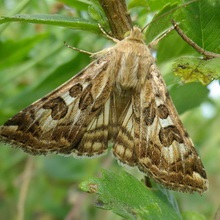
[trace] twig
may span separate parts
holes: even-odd
[[[101,5],[106,15],[109,22],[110,27],[112,32],[112,36],[117,39],[119,39],[119,40],[124,38],[124,34],[128,31],[132,29],[132,22],[129,13],[128,13],[125,0],[99,0],[99,2]]]
[[[214,219],[215,220],[219,220],[220,218],[220,206],[219,206],[215,214]]]
[[[82,195],[79,194],[75,199],[75,200],[72,205],[72,208],[65,218],[65,220],[78,220],[82,219],[82,207],[85,202],[88,198],[86,194]]]
[[[33,164],[33,159],[32,157],[28,157],[26,164],[25,169],[22,176],[22,183],[20,191],[19,196],[17,207],[17,216],[16,220],[24,220],[25,203],[29,186],[30,181],[34,163]]]
[[[219,58],[220,58],[220,54],[215,53],[208,51],[205,50],[198,45],[187,36],[180,28],[177,23],[173,20],[172,19],[172,23],[174,27],[177,32],[182,38],[182,39],[195,49],[195,50],[204,56],[205,56],[206,59]]]

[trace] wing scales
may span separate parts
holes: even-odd
[[[141,136],[142,132],[140,132],[139,139],[141,143],[141,148],[139,158],[139,169],[145,173],[147,173],[160,183],[171,189],[177,189],[181,191],[188,191],[190,192],[197,191],[201,193],[207,189],[208,185],[206,174],[199,157],[188,135],[185,131],[167,91],[164,83],[155,66],[152,66],[152,70],[148,73],[153,75],[151,81],[146,82],[145,87],[141,90],[139,102],[140,102],[142,107],[140,110],[142,110],[140,118],[151,118],[151,120],[140,120],[141,127],[142,131],[146,131],[145,135]],[[151,87],[150,91],[154,94],[149,94],[149,86]],[[142,98],[147,95],[148,97]]]
[[[53,152],[65,154],[69,154],[72,152],[78,152],[76,148],[81,140],[88,125],[94,118],[98,118],[97,114],[100,114],[100,109],[105,109],[105,116],[107,113],[105,107],[105,103],[109,97],[111,92],[112,82],[108,74],[105,73],[108,66],[108,60],[105,58],[94,62],[73,78],[54,91],[22,111],[12,118],[2,126],[0,128],[0,139],[5,142],[8,142],[16,146],[20,146],[25,151],[34,154],[45,154],[49,152]],[[93,83],[98,81],[98,85]]]

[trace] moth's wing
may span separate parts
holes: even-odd
[[[137,165],[137,160],[138,162],[135,146],[136,146],[135,139],[134,114],[132,105],[133,101],[132,99],[133,97],[131,92],[126,91],[127,95],[126,99],[123,96],[119,97],[113,95],[112,99],[116,99],[112,102],[115,103],[114,109],[115,111],[114,115],[119,115],[115,117],[116,119],[114,123],[114,128],[112,133],[114,134],[114,138],[113,153],[116,158],[122,163],[130,166],[134,166]],[[120,114],[117,113],[122,113]]]
[[[97,115],[95,115],[87,126],[83,131],[84,131],[84,133],[78,145],[75,146],[74,153],[78,156],[90,156],[88,157],[99,155],[106,153],[107,153],[109,137],[110,137],[109,126],[109,120],[110,102],[110,98],[106,99],[108,100],[102,100],[106,102],[101,106],[100,107],[99,111],[97,111]],[[88,119],[90,118],[86,119],[84,120],[90,120]]]
[[[133,106],[136,106],[134,110],[136,112],[136,117],[139,117],[140,124],[139,131],[139,142],[137,146],[137,152],[139,160],[139,169],[145,173],[149,174],[152,177],[158,182],[164,185],[165,187],[176,190],[190,192],[196,191],[200,193],[208,189],[208,182],[205,170],[193,144],[189,136],[185,130],[176,110],[169,95],[164,82],[160,74],[155,65],[152,65],[150,70],[146,78],[145,85],[141,87],[139,94],[137,93],[134,102]],[[139,114],[137,106],[140,106],[139,111]],[[135,127],[138,128],[137,121]]]
[[[20,112],[5,123],[0,129],[0,140],[21,148],[25,151],[34,154],[46,154],[50,152],[65,154],[69,154],[73,153],[79,156],[89,156],[98,155],[103,153],[107,150],[108,128],[108,124],[109,98],[112,88],[112,79],[107,72],[109,63],[109,56],[104,57],[96,60],[74,77],[52,92]]]

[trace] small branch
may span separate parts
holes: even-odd
[[[22,220],[24,219],[25,207],[25,203],[29,186],[30,180],[33,172],[33,168],[34,162],[33,164],[33,159],[32,157],[28,157],[25,168],[22,178],[23,182],[22,180],[21,187],[18,201],[17,208],[17,220]]]
[[[132,22],[129,13],[128,13],[126,4],[125,0],[99,0],[99,2],[101,5],[108,19],[110,27],[112,32],[112,36],[117,39],[123,39],[126,32],[132,29]]]
[[[182,38],[182,39],[195,49],[195,50],[204,56],[205,56],[206,59],[219,58],[220,58],[220,54],[215,53],[208,51],[205,50],[198,45],[187,36],[180,28],[177,23],[173,20],[172,21],[173,26],[177,32]]]
[[[86,194],[83,195],[79,194],[78,195],[76,194],[75,198],[74,196],[74,201],[72,201],[72,208],[65,218],[65,220],[78,220],[82,219],[82,213],[79,211],[82,211],[83,204],[85,203],[87,199],[88,199]]]
[[[219,220],[220,218],[220,206],[219,206],[215,214],[214,220]]]

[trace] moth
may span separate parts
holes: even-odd
[[[185,192],[195,192],[202,193],[208,189],[208,181],[204,167],[188,134],[185,130],[167,90],[166,86],[151,54],[149,47],[145,44],[142,32],[138,27],[134,27],[131,31],[129,36],[120,41],[116,45],[96,53],[96,59],[78,74],[49,94],[32,104],[7,121],[0,129],[0,141],[17,146],[26,152],[34,155],[52,153],[85,157],[99,156],[107,153],[109,143],[112,143],[112,150],[114,155],[121,163],[136,167],[162,185],[169,189]]]

